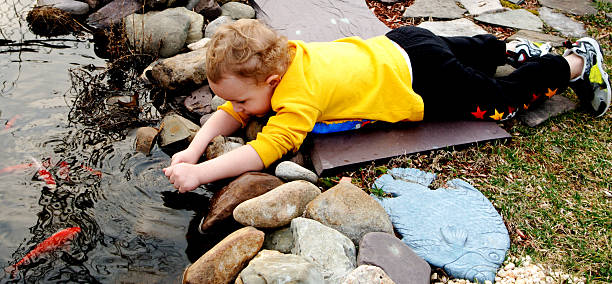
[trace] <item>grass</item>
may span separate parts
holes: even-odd
[[[396,158],[385,164],[373,164],[360,169],[323,179],[330,186],[342,176],[353,177],[353,183],[377,195],[385,195],[380,189],[372,188],[372,182],[391,167],[412,167],[437,173],[439,177],[433,187],[439,187],[452,178],[461,178],[471,183],[485,194],[503,217],[511,237],[510,257],[529,255],[537,261],[569,273],[586,278],[587,282],[612,282],[612,171],[612,111],[597,119],[579,111],[573,111],[551,119],[539,126],[531,128],[515,120],[503,123],[502,127],[512,135],[512,140],[504,144],[492,143],[460,149],[448,149]],[[589,36],[597,39],[605,51],[606,72],[611,73],[612,59],[612,21],[604,15],[612,11],[612,3],[596,1],[599,14],[574,18],[586,24]],[[563,94],[575,100],[577,99],[570,91]]]

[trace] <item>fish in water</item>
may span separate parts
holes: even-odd
[[[81,227],[70,227],[57,232],[39,244],[32,250],[29,252],[20,260],[15,264],[7,268],[7,272],[14,274],[16,273],[21,265],[31,262],[34,259],[42,255],[58,249],[64,247],[68,242],[73,240],[80,231],[81,233]]]
[[[18,119],[22,117],[18,114],[14,116],[10,119],[9,119],[5,125],[5,128],[3,129],[8,129],[12,127],[15,123],[17,120]]]
[[[448,182],[445,188],[432,190],[428,187],[435,178],[433,174],[414,169],[394,168],[374,182],[375,187],[381,189],[394,197],[378,199],[390,217],[394,226],[402,237],[402,241],[408,245],[420,256],[432,265],[442,268],[453,277],[483,283],[487,280],[494,282],[497,269],[503,262],[510,243],[508,232],[501,217],[487,198],[475,188],[463,180],[455,179]]]
[[[33,163],[23,163],[25,164],[21,164],[10,166],[0,169],[0,174],[9,173],[19,170],[25,169],[29,168],[33,166]]]
[[[56,186],[56,182],[51,173],[39,162],[34,158],[32,157],[31,159],[36,166],[38,170],[38,178],[46,183],[49,188],[55,188]]]

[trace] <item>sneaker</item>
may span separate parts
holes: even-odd
[[[574,43],[565,42],[565,46],[569,48],[565,51],[564,56],[574,53],[583,58],[584,62],[584,66],[580,76],[570,80],[570,86],[578,96],[583,106],[596,117],[602,116],[608,110],[611,99],[611,89],[608,75],[604,69],[603,60],[603,53],[597,41],[591,38],[585,38],[580,39]]]
[[[537,57],[542,56],[549,53],[552,47],[549,43],[542,43],[534,42],[521,38],[519,38],[508,43],[508,49],[506,53],[509,64],[514,67],[517,68],[528,59],[532,57]]]

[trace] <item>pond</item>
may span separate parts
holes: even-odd
[[[156,147],[149,156],[134,151],[134,129],[125,137],[114,139],[77,123],[71,123],[68,118],[72,102],[70,68],[102,69],[107,63],[95,55],[91,35],[44,38],[33,35],[28,29],[25,17],[35,1],[29,0],[0,0],[0,30],[0,184],[0,263],[5,269],[0,270],[0,283],[97,283],[144,282],[161,283],[178,282],[185,267],[222,238],[224,233],[201,236],[196,229],[211,193],[201,189],[189,195],[178,195],[160,170],[169,164],[169,156]],[[37,254],[19,265],[16,270],[11,268],[37,246],[56,232],[71,227],[81,227],[80,231],[69,245]],[[40,178],[37,162],[47,167],[58,183],[55,189]]]

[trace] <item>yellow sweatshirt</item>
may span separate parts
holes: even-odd
[[[413,91],[408,64],[398,48],[386,36],[379,36],[366,40],[356,37],[343,38],[332,42],[320,42],[306,43],[302,41],[289,41],[290,48],[295,48],[295,55],[290,65],[275,90],[271,100],[271,107],[276,114],[272,116],[256,139],[248,143],[256,150],[266,167],[291,150],[297,152],[308,132],[312,131],[316,122],[340,120],[363,119],[391,122],[406,121],[422,121],[424,108],[422,98]],[[246,122],[244,114],[235,113],[230,101],[218,108],[229,113],[244,126]]]

